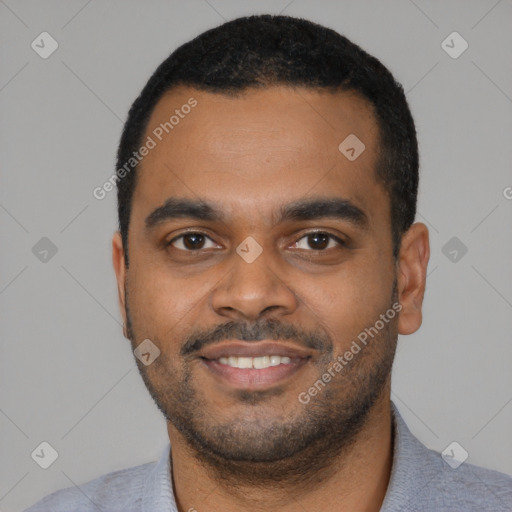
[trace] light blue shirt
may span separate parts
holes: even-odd
[[[440,454],[425,447],[410,431],[392,402],[394,426],[394,447],[392,471],[386,495],[380,512],[512,512],[512,476],[472,465],[465,462],[455,470],[443,460]],[[167,445],[158,461],[110,473],[80,486],[60,490],[44,498],[24,512],[178,512],[171,484],[172,470],[170,463],[170,444]],[[200,503],[195,507],[200,510]]]

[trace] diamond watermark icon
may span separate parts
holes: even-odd
[[[134,355],[145,365],[148,366],[160,355],[160,350],[150,339],[146,339],[138,345],[134,351]]]
[[[43,59],[46,59],[51,56],[58,47],[59,46],[56,40],[47,32],[42,32],[32,41],[31,45],[32,49]]]
[[[462,259],[468,251],[467,246],[458,238],[454,236],[442,247],[442,252],[448,259],[454,263],[456,263]]]
[[[32,248],[32,252],[41,262],[46,263],[57,253],[58,249],[56,245],[47,237],[42,237]]]
[[[441,46],[444,51],[453,59],[459,58],[467,49],[469,45],[468,42],[457,32],[455,31],[450,34],[442,41]]]
[[[464,463],[468,457],[468,453],[458,442],[454,441],[448,445],[442,453],[441,455],[443,459],[448,465],[454,469],[457,469],[460,465]]]
[[[43,469],[47,469],[57,460],[58,456],[58,452],[47,442],[43,441],[35,448],[31,454],[32,459]]]
[[[236,251],[247,263],[251,263],[255,261],[263,251],[263,249],[253,237],[249,236],[237,247]]]
[[[363,142],[354,134],[350,134],[339,144],[338,148],[341,153],[350,161],[356,160],[365,150],[365,146]]]

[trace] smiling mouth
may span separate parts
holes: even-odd
[[[293,357],[274,355],[266,355],[268,356],[248,357],[242,357],[232,356],[215,359],[200,358],[211,373],[223,383],[236,387],[259,389],[280,383],[296,374],[311,358],[310,356],[306,357]]]
[[[286,340],[279,342],[272,340],[261,340],[257,342],[247,342],[239,340],[232,340],[205,347],[198,355],[199,360],[220,385],[249,390],[254,390],[266,388],[280,384],[297,374],[315,355],[315,351],[311,349]]]
[[[243,369],[263,369],[275,366],[279,366],[281,364],[287,364],[291,363],[291,358],[287,356],[273,355],[264,355],[266,356],[252,357],[241,357],[237,356],[221,357],[217,360],[222,364],[227,365],[231,367]]]

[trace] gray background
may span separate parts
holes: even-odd
[[[512,371],[512,276],[511,195],[512,177],[512,70],[510,66],[512,4],[511,0],[451,1],[233,1],[24,1],[0,0],[1,73],[0,77],[2,174],[0,205],[2,248],[0,283],[1,340],[0,377],[0,511],[18,511],[50,492],[87,481],[104,473],[157,459],[167,440],[165,423],[141,381],[127,340],[123,337],[110,249],[111,236],[116,227],[115,191],[99,202],[91,193],[114,172],[115,151],[128,108],[157,65],[179,45],[203,31],[238,16],[267,12],[305,17],[341,32],[383,61],[404,86],[417,125],[421,158],[421,178],[417,219],[430,228],[431,253],[422,327],[415,335],[401,337],[393,376],[393,398],[411,429],[428,447],[441,451],[455,439],[469,452],[469,462],[512,474]],[[45,471],[35,463],[30,454],[44,440],[58,451],[58,459]],[[51,56],[43,60],[30,46],[42,31],[48,31],[60,46]],[[453,30],[459,32],[470,47],[455,60],[440,45]],[[45,236],[58,248],[44,263],[31,250]],[[459,238],[456,262],[450,245],[443,249],[453,236]],[[469,250],[461,259],[461,242]]]

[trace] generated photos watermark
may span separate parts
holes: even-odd
[[[170,116],[169,120],[158,125],[146,139],[144,143],[138,150],[132,153],[132,157],[100,186],[93,189],[93,196],[98,200],[102,200],[115,188],[117,181],[126,177],[157,145],[160,142],[164,139],[165,135],[170,133],[191,111],[198,103],[196,99],[192,97],[179,109],[175,109],[174,114]]]
[[[327,384],[348,365],[351,360],[369,343],[369,336],[373,339],[385,326],[392,319],[402,310],[402,305],[396,301],[385,313],[380,315],[379,319],[375,322],[373,326],[366,328],[358,334],[357,341],[353,340],[348,350],[342,355],[338,355],[336,359],[322,376],[306,391],[302,392],[298,395],[298,399],[301,404],[308,404],[313,396],[315,396],[324,389]]]

